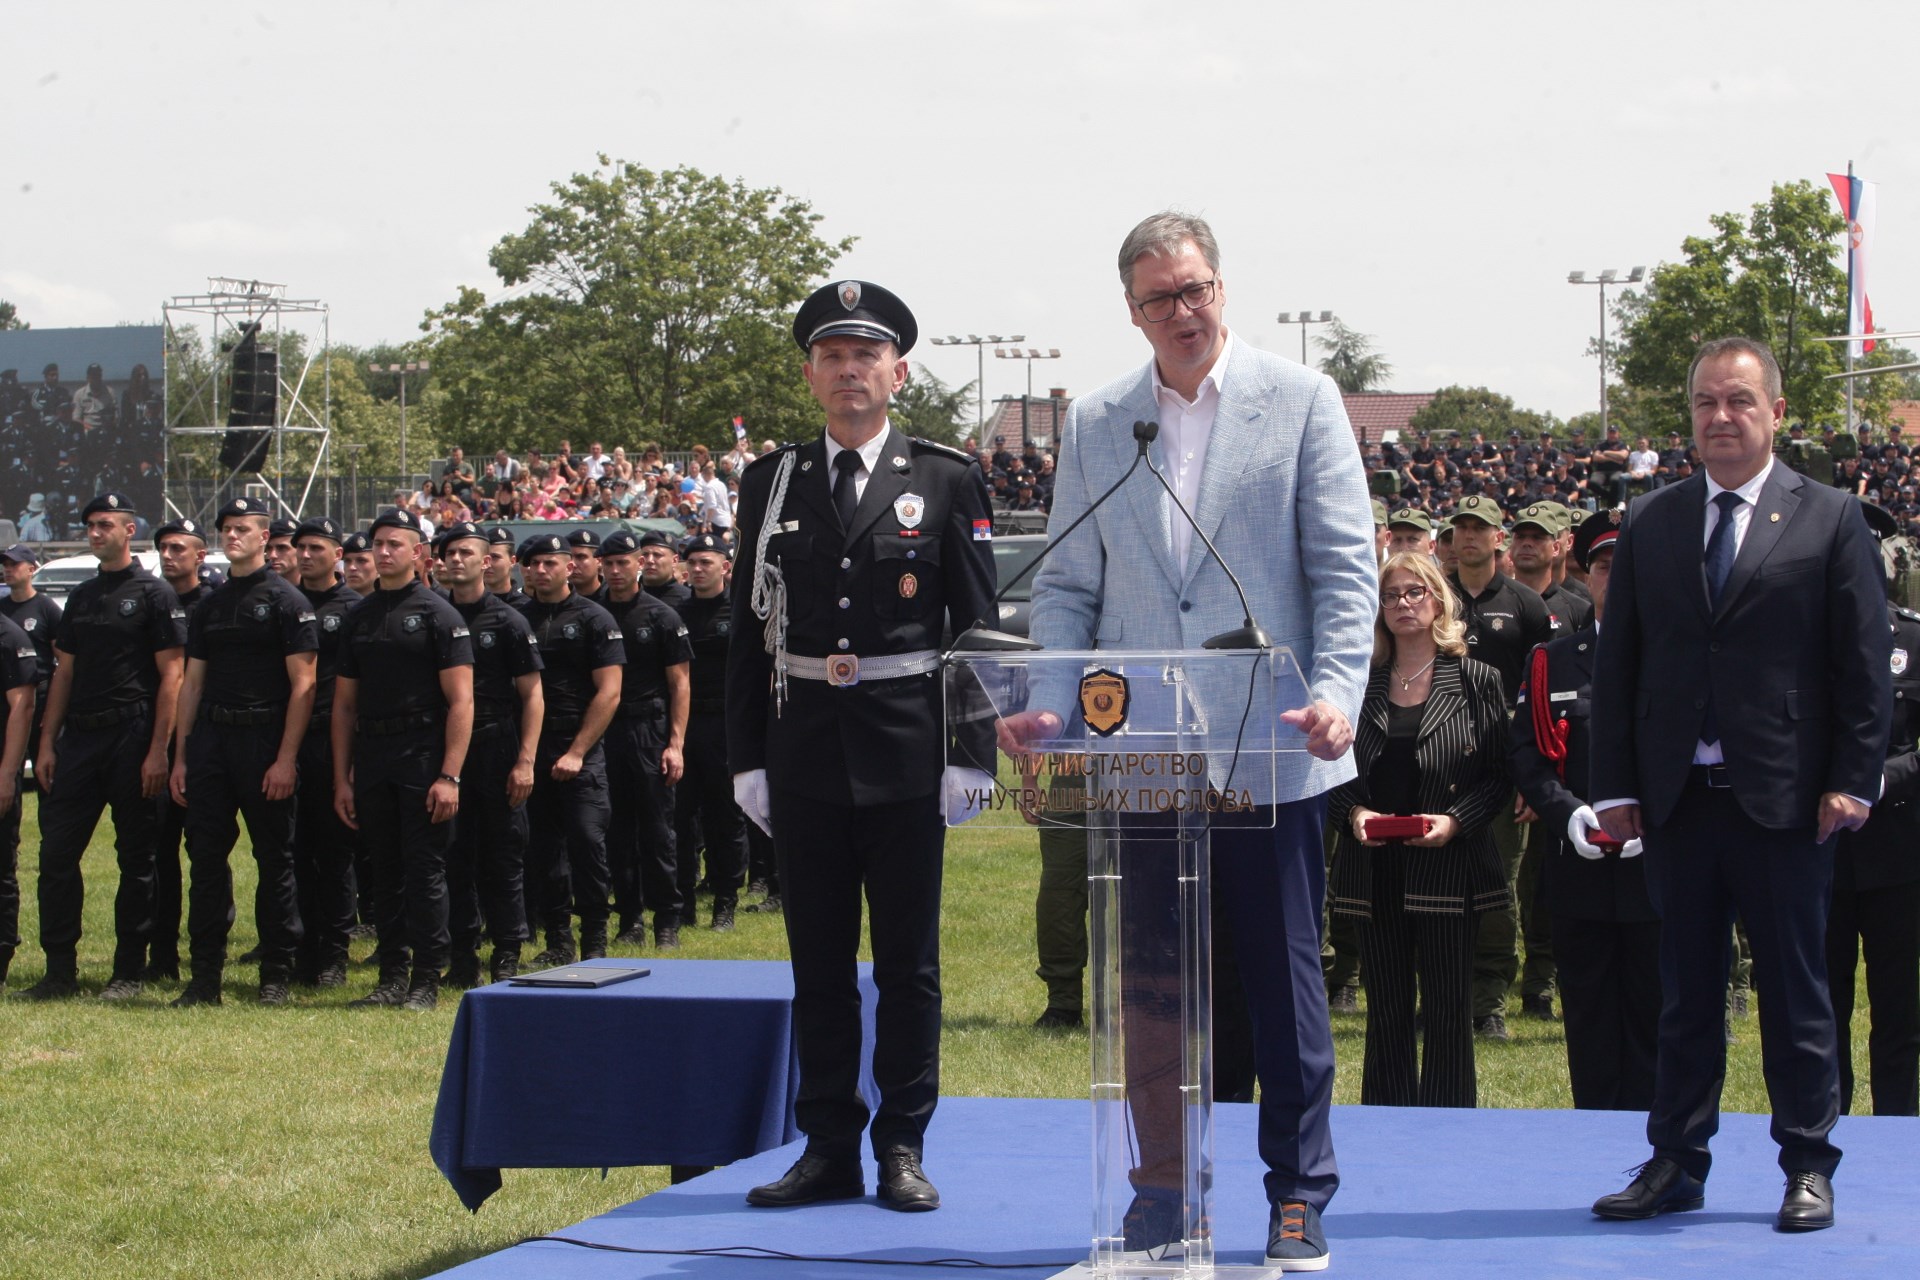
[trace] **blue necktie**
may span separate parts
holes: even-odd
[[[1734,511],[1745,501],[1736,492],[1724,490],[1713,499],[1721,512],[1708,541],[1705,553],[1705,569],[1709,594],[1710,609],[1716,613],[1734,564],[1737,550],[1734,532]],[[1712,745],[1719,740],[1716,714],[1710,690],[1700,739]]]

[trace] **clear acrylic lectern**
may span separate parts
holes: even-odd
[[[1105,1278],[1267,1274],[1266,1267],[1225,1267],[1215,1263],[1209,1211],[1212,1184],[1209,833],[1215,821],[1270,823],[1277,778],[1292,768],[1282,757],[1305,749],[1305,735],[1280,720],[1280,713],[1309,705],[1308,687],[1290,650],[955,652],[945,668],[949,762],[995,776],[976,825],[1084,824],[1088,837],[1092,1018],[1093,1221],[1090,1260],[1074,1272]],[[997,750],[995,729],[1022,712],[1049,712],[1043,731],[1015,755]]]

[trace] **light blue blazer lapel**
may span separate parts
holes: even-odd
[[[1244,367],[1244,362],[1231,359],[1221,381],[1221,391],[1194,512],[1196,525],[1217,542],[1219,529],[1256,452],[1268,389],[1243,376],[1235,377],[1235,367]],[[1192,538],[1180,583],[1184,587],[1210,557],[1202,538]]]
[[[1160,485],[1141,468],[1127,483],[1124,493],[1115,495],[1113,503],[1125,502],[1133,517],[1133,524],[1172,589],[1177,591],[1182,582],[1173,563],[1170,524],[1171,508]],[[1159,411],[1152,389],[1150,365],[1122,399],[1108,405],[1107,424],[1110,432],[1115,468],[1100,487],[1113,484],[1133,463],[1137,447],[1132,431],[1134,421],[1158,421]],[[1149,462],[1165,473],[1165,454],[1158,438],[1149,447]]]

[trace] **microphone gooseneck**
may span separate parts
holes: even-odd
[[[1149,459],[1146,466],[1159,482],[1194,534],[1199,537],[1215,562],[1219,565],[1234,587],[1243,610],[1243,626],[1211,637],[1203,642],[1202,647],[1210,650],[1271,648],[1271,641],[1267,634],[1253,619],[1250,605],[1241,582],[1208,536],[1181,501],[1177,493],[1160,471]],[[1158,435],[1159,423],[1135,422],[1133,430],[1140,452],[1136,462],[1146,458],[1147,445]]]

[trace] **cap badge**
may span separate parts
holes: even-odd
[[[107,497],[107,505],[113,509],[117,509],[119,505],[119,500],[117,495],[109,494]]]
[[[841,284],[838,289],[839,299],[844,309],[851,311],[855,309],[859,303],[861,295],[861,285],[855,281],[848,281]]]
[[[924,514],[924,500],[921,496],[911,493],[905,493],[896,498],[893,505],[897,519],[903,528],[910,529],[916,528],[921,524]]]

